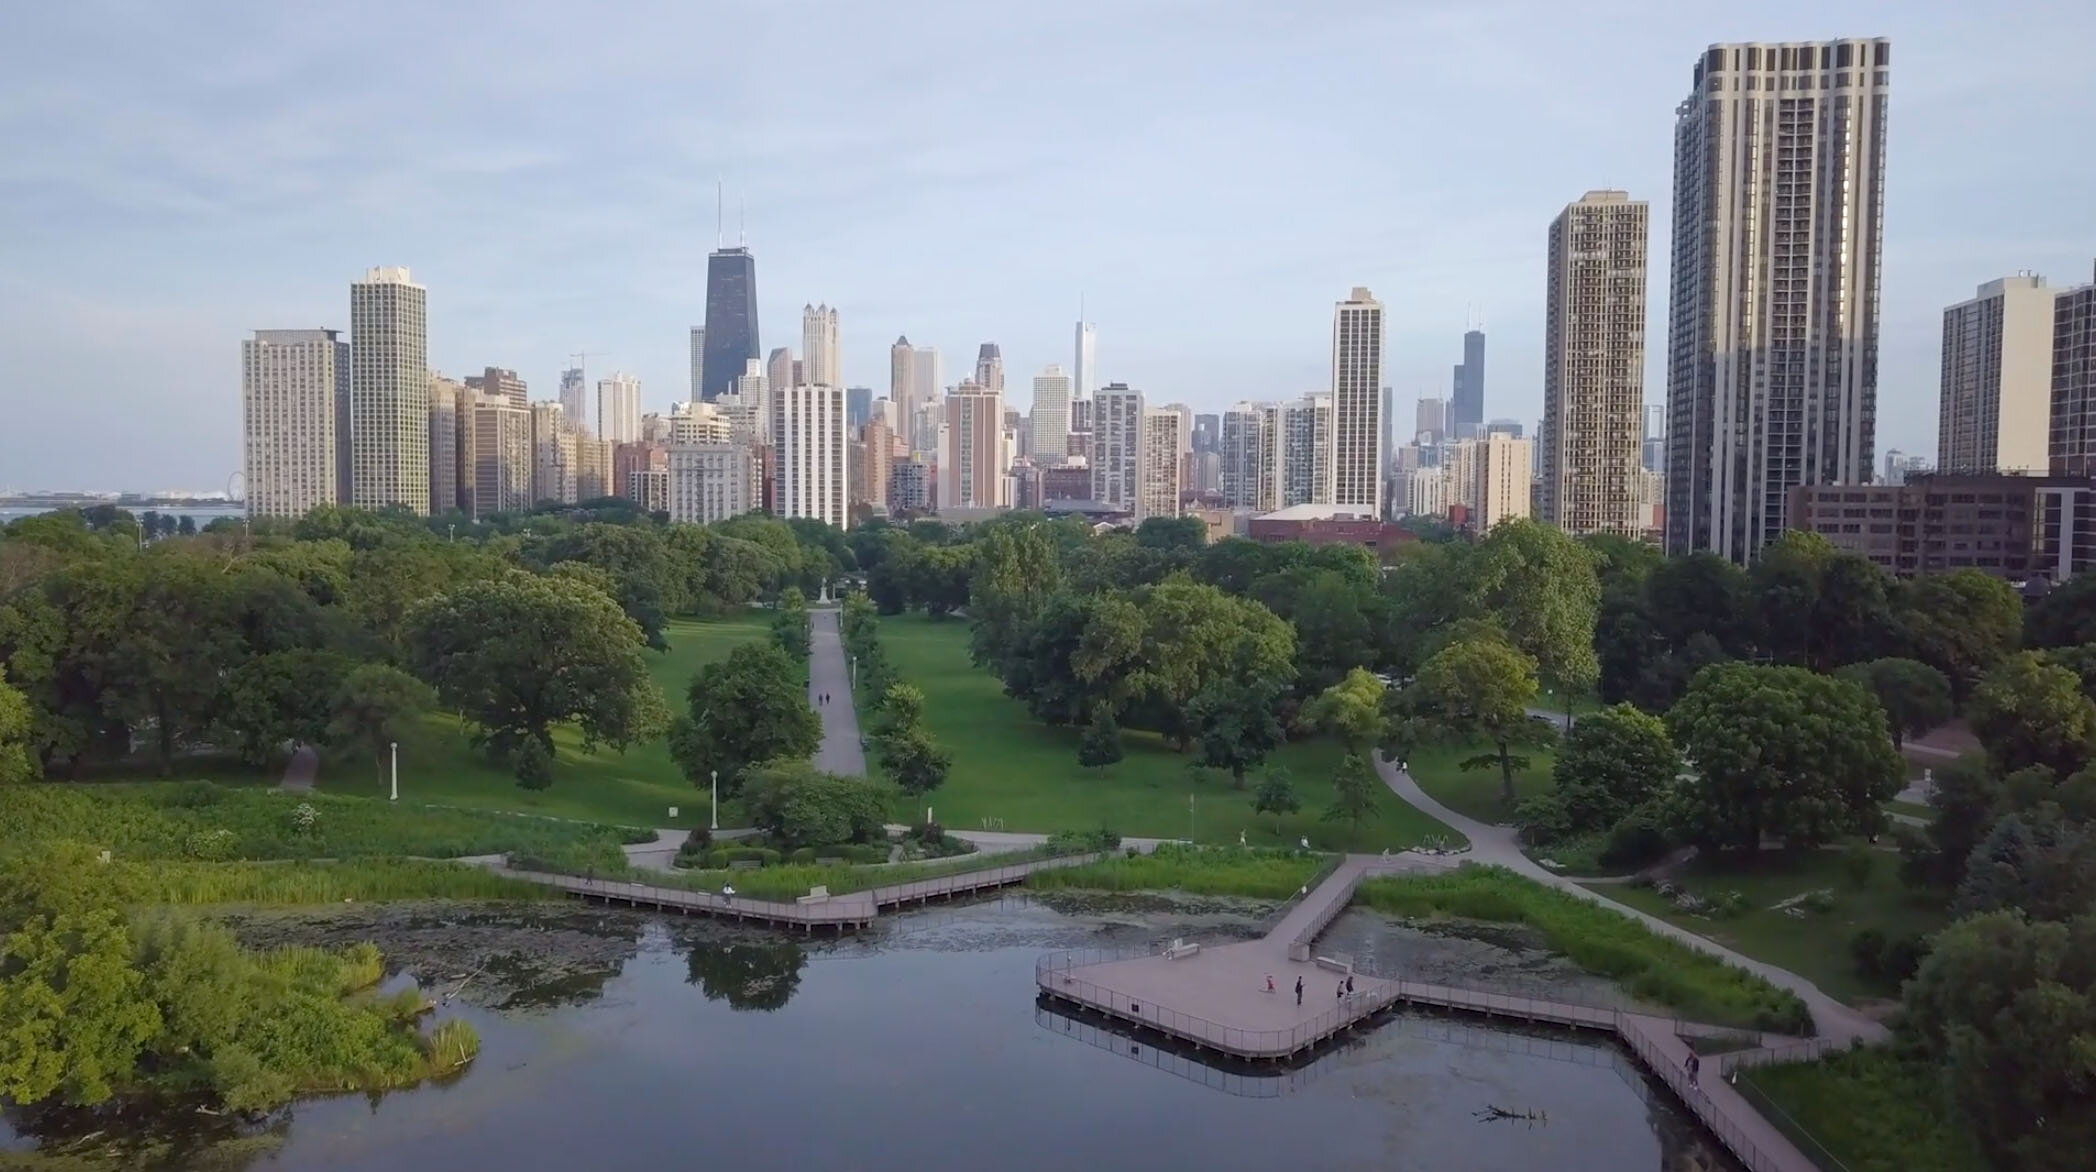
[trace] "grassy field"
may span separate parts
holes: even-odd
[[[1153,853],[1129,857],[1125,855],[1077,867],[1038,871],[1028,877],[1028,887],[1046,890],[1082,889],[1114,891],[1173,890],[1202,895],[1227,895],[1279,900],[1293,896],[1336,856],[1290,851],[1188,846],[1163,844]]]
[[[1332,798],[1330,778],[1342,755],[1338,743],[1322,739],[1290,744],[1272,759],[1290,772],[1303,810],[1280,821],[1252,814],[1250,790],[1236,791],[1225,773],[1188,769],[1188,758],[1151,733],[1124,730],[1124,760],[1094,771],[1080,767],[1075,758],[1081,730],[1045,726],[1031,717],[1019,702],[1004,695],[999,680],[970,662],[966,621],[909,615],[882,617],[879,637],[900,677],[924,690],[927,726],[954,758],[946,783],[928,797],[938,821],[953,829],[980,829],[987,823],[1012,832],[1108,828],[1128,836],[1186,838],[1205,843],[1236,844],[1242,832],[1250,845],[1293,845],[1306,836],[1314,849],[1368,851],[1414,845],[1437,835],[1454,844],[1464,839],[1379,787],[1378,817],[1358,829],[1319,820]],[[912,802],[907,816],[921,819],[923,802]]]
[[[670,758],[662,739],[621,752],[603,748],[586,753],[572,729],[556,730],[557,759],[553,786],[536,792],[518,787],[511,773],[475,750],[455,717],[432,716],[420,737],[401,746],[400,779],[402,799],[659,828],[703,826],[709,815],[706,793],[686,780]],[[649,670],[674,714],[682,711],[688,679],[699,666],[724,657],[734,646],[766,635],[770,615],[750,612],[720,620],[671,620],[664,629],[670,648],[666,653],[646,652]],[[369,761],[322,767],[319,785],[325,791],[383,797],[387,782]],[[723,806],[722,825],[741,825],[740,810]]]
[[[1460,767],[1463,761],[1490,750],[1486,747],[1432,746],[1413,751],[1406,761],[1409,772],[1425,792],[1452,810],[1489,824],[1511,824],[1514,811],[1502,801],[1503,780],[1497,765],[1487,769],[1465,770]],[[1515,771],[1516,795],[1522,797],[1551,790],[1552,751],[1544,749],[1528,751],[1529,768]]]
[[[1522,923],[1539,931],[1553,948],[1584,969],[1609,978],[1639,1000],[1673,1009],[1688,1017],[1713,1024],[1798,1033],[1810,1032],[1810,1016],[1802,1000],[1759,977],[1655,932],[1629,916],[1517,876],[1502,868],[1468,864],[1448,873],[1368,879],[1360,885],[1355,900],[1371,908],[1408,917],[1448,916],[1502,923]]]
[[[1751,1103],[1817,1160],[1816,1147],[1853,1172],[1979,1172],[1986,1165],[1942,1095],[1940,1070],[1902,1058],[1891,1048],[1866,1048],[1837,1053],[1815,1062],[1755,1067],[1741,1074],[1738,1086]]]
[[[1615,884],[1601,890],[1610,898],[1658,916],[1758,960],[1767,961],[1807,977],[1830,995],[1852,1003],[1896,996],[1897,990],[1857,974],[1849,950],[1849,940],[1858,930],[1872,926],[1892,939],[1936,931],[1949,921],[1942,902],[1915,896],[1898,881],[1898,855],[1883,850],[1871,853],[1872,870],[1865,885],[1857,887],[1847,875],[1840,851],[1769,852],[1749,869],[1697,859],[1670,876],[1676,884],[1707,900],[1737,890],[1751,903],[1754,909],[1732,917],[1700,917],[1679,911],[1670,900],[1650,890]],[[1770,908],[1800,893],[1830,889],[1836,904],[1828,913],[1805,912],[1801,919]]]

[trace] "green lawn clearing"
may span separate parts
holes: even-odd
[[[1343,753],[1337,742],[1322,738],[1290,744],[1272,759],[1290,773],[1303,810],[1280,821],[1251,812],[1251,778],[1245,791],[1234,790],[1226,773],[1188,769],[1189,760],[1154,734],[1124,729],[1124,760],[1092,771],[1077,765],[1078,728],[1050,728],[1031,717],[1020,702],[1004,695],[999,681],[968,658],[968,623],[958,618],[935,620],[915,614],[882,617],[879,637],[899,676],[924,691],[927,725],[954,759],[945,785],[897,815],[918,820],[929,803],[938,821],[949,828],[1048,832],[1106,827],[1127,836],[1182,838],[1208,843],[1262,845],[1293,845],[1306,836],[1316,850],[1368,851],[1404,848],[1437,838],[1455,846],[1464,839],[1387,791],[1378,789],[1378,817],[1355,828],[1320,820],[1332,797],[1331,776]]]
[[[1409,772],[1424,791],[1450,809],[1489,824],[1512,824],[1514,810],[1503,802],[1503,780],[1498,765],[1483,769],[1462,769],[1461,762],[1490,751],[1489,746],[1428,746],[1414,750],[1405,761]],[[1553,754],[1549,749],[1528,751],[1528,768],[1514,770],[1517,798],[1550,791]]]
[[[1748,1100],[1823,1168],[1844,1168],[1854,1172],[1979,1172],[1985,1164],[1943,1093],[1940,1069],[1899,1055],[1893,1047],[1876,1047],[1837,1052],[1817,1061],[1748,1068],[1736,1084]]]
[[[1731,859],[1698,859],[1672,872],[1670,881],[1698,896],[1713,902],[1736,890],[1752,909],[1732,916],[1688,914],[1653,890],[1618,883],[1595,889],[1607,897],[1668,920],[1746,955],[1806,976],[1830,995],[1852,1003],[1897,996],[1897,989],[1857,973],[1850,951],[1850,940],[1860,929],[1875,928],[1891,940],[1933,932],[1950,919],[1940,899],[1914,893],[1898,881],[1898,855],[1885,851],[1870,852],[1871,872],[1860,888],[1850,879],[1842,851],[1804,850],[1792,852],[1768,852],[1748,865]],[[1772,906],[1804,893],[1829,889],[1835,904],[1831,911],[1793,915]]]

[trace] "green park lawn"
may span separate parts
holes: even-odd
[[[1108,828],[1124,835],[1235,844],[1241,832],[1251,845],[1293,844],[1307,836],[1314,849],[1365,851],[1412,846],[1439,836],[1454,846],[1464,839],[1379,786],[1378,817],[1354,828],[1320,819],[1332,799],[1331,776],[1343,754],[1338,743],[1322,738],[1290,744],[1272,758],[1290,773],[1303,809],[1280,820],[1251,812],[1252,777],[1245,791],[1234,790],[1226,773],[1188,768],[1189,759],[1152,733],[1124,729],[1124,760],[1094,771],[1077,764],[1080,729],[1048,727],[1031,717],[1020,702],[1004,695],[999,680],[969,660],[967,622],[911,614],[881,618],[879,637],[899,677],[924,691],[927,726],[954,758],[945,785],[898,816],[922,818],[921,804],[932,805],[937,820],[948,828],[1046,832]]]
[[[1434,746],[1417,749],[1407,757],[1407,767],[1413,778],[1426,793],[1452,810],[1489,824],[1511,824],[1515,812],[1503,802],[1503,777],[1496,764],[1488,769],[1461,769],[1462,762],[1490,750],[1485,746]],[[1552,750],[1527,750],[1528,768],[1515,770],[1516,795],[1521,798],[1551,790]]]
[[[1677,869],[1671,877],[1676,884],[1706,899],[1737,890],[1750,901],[1754,909],[1730,918],[1689,915],[1650,889],[1615,884],[1594,888],[1606,897],[1660,917],[1759,960],[1772,963],[1805,976],[1830,995],[1852,1004],[1897,996],[1897,989],[1856,973],[1850,952],[1850,938],[1861,929],[1874,927],[1891,939],[1934,932],[1950,919],[1941,901],[1911,892],[1898,879],[1899,856],[1889,851],[1873,851],[1871,875],[1860,889],[1849,879],[1839,850],[1805,850],[1792,852],[1768,852],[1750,864],[1699,859]],[[1830,888],[1836,906],[1826,914],[1806,911],[1801,919],[1770,908],[1802,892]]]
[[[512,774],[473,748],[457,718],[439,713],[427,719],[421,736],[401,745],[401,799],[658,828],[703,826],[708,818],[707,793],[689,783],[671,760],[663,737],[621,752],[603,746],[586,753],[574,729],[556,729],[557,758],[553,786],[537,792],[518,787]],[[748,612],[718,620],[672,619],[665,625],[668,652],[645,652],[649,671],[673,713],[683,711],[685,685],[699,666],[723,658],[733,647],[766,634],[770,615]],[[384,776],[368,761],[322,766],[319,786],[329,792],[382,796],[388,791]],[[723,807],[723,825],[740,824],[740,810]]]

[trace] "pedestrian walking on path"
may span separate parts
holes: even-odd
[[[1266,977],[1266,992],[1272,995],[1276,990],[1275,982],[1272,975],[1268,974]]]
[[[1689,1084],[1693,1087],[1697,1086],[1700,1066],[1700,1060],[1698,1055],[1692,1051],[1688,1056],[1685,1063],[1685,1068]]]
[[[1298,1007],[1302,1005],[1303,1001],[1304,985],[1302,977],[1298,976],[1294,986],[1295,1000]]]
[[[1350,996],[1354,991],[1354,980],[1350,973],[1345,980],[1345,990]]]
[[[1344,982],[1340,982],[1336,987],[1335,992],[1335,1000],[1343,1000],[1346,993],[1346,987]]]

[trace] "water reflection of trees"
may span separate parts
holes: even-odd
[[[689,983],[697,985],[709,1000],[725,1000],[732,1009],[771,1011],[784,1007],[798,987],[807,956],[801,946],[786,939],[734,943],[694,941],[687,958]]]

